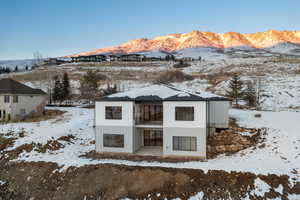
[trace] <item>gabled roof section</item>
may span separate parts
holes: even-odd
[[[104,97],[97,101],[229,101],[228,99],[211,93],[205,92],[191,92],[182,90],[169,85],[159,84],[147,86],[146,87],[138,88],[127,91],[114,94]]]
[[[45,95],[47,94],[43,91],[39,89],[35,89],[27,86],[12,79],[6,78],[0,80],[0,94],[20,94],[37,95]]]

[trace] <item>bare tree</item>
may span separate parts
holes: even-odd
[[[34,52],[33,55],[34,65],[37,66],[41,64],[43,60],[42,54],[38,51]]]

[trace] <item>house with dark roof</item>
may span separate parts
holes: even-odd
[[[227,98],[203,91],[199,92],[192,92],[179,89],[169,85],[158,84],[148,86],[110,95],[97,100],[95,104],[95,143],[97,152],[118,152],[170,156],[192,156],[205,158],[207,146],[206,141],[209,134],[228,128],[229,118],[228,114],[230,103]]]
[[[0,121],[5,121],[23,119],[30,115],[39,115],[43,113],[46,101],[46,93],[39,89],[35,89],[27,86],[12,79],[7,78],[0,80]]]

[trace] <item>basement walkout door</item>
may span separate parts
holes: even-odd
[[[144,130],[144,146],[163,146],[163,135],[162,130]]]

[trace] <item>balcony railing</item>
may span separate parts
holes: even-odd
[[[143,121],[137,120],[136,123],[136,125],[162,125],[163,123],[163,121]]]

